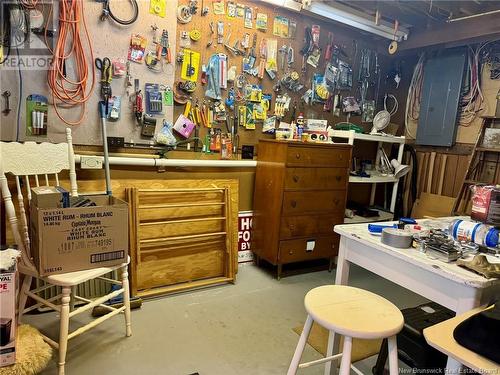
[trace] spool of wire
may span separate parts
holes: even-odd
[[[182,5],[177,8],[177,18],[179,23],[186,24],[190,22],[192,18],[192,16],[190,8],[186,5]]]

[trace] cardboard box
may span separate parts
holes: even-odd
[[[0,336],[0,367],[7,366],[15,363],[16,355],[16,322],[15,318],[16,302],[16,267],[15,264],[12,268],[5,270],[0,269]]]
[[[46,208],[65,207],[69,206],[69,192],[63,188],[58,186],[42,186],[38,187],[31,188],[31,204],[36,206],[40,208]]]
[[[105,196],[88,196],[97,206],[85,207],[55,208],[39,208],[32,204],[30,217],[31,225],[32,253],[40,275],[43,276],[117,265],[126,261],[128,256],[128,203],[113,197]]]

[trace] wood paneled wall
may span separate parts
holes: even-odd
[[[452,197],[456,197],[461,187],[467,168],[470,155],[431,151],[417,151],[418,171],[418,179],[417,196],[420,197],[421,193],[424,192]]]

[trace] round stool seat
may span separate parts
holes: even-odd
[[[386,338],[397,334],[403,327],[404,319],[400,310],[393,304],[384,298],[371,292],[353,287],[338,285],[327,285],[315,288],[308,292],[305,298],[305,308],[314,321],[326,328],[342,335],[356,338],[367,339]]]

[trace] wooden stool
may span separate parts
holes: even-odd
[[[398,375],[398,361],[396,335],[402,329],[404,322],[403,315],[397,307],[386,299],[368,291],[352,287],[339,285],[328,285],[315,288],[308,292],[305,298],[305,307],[308,315],[287,374],[292,375],[296,374],[297,369],[326,362],[325,375],[329,372],[331,361],[341,358],[340,375],[349,375],[351,366],[358,374],[363,374],[351,364],[352,338],[367,339],[375,339],[388,338],[388,344],[390,375]],[[333,345],[329,342],[327,354],[325,358],[305,363],[299,363],[311,329],[313,321],[328,329],[332,340],[334,332],[344,336],[343,352],[333,355]]]

